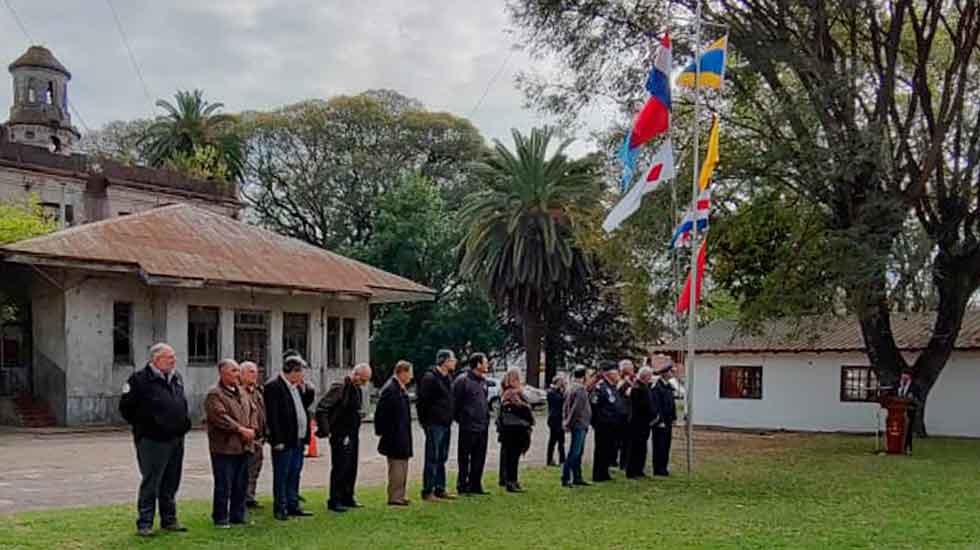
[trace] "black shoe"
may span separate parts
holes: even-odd
[[[469,491],[467,494],[471,496],[484,496],[492,494],[488,492],[480,488],[480,489]]]
[[[347,507],[337,504],[332,504],[328,503],[327,508],[330,511],[337,513],[344,513],[347,511]]]
[[[363,508],[365,506],[354,500],[353,500],[343,504],[342,506],[349,509]]]
[[[264,507],[259,503],[260,502],[254,500],[251,500],[246,502],[246,508],[253,509],[260,509]]]
[[[287,512],[287,515],[291,517],[308,517],[314,515],[310,512],[306,511],[302,509],[298,509]]]
[[[512,493],[523,493],[526,491],[516,483],[506,484],[506,491]]]
[[[574,484],[570,482],[563,482],[561,483],[562,487],[571,488],[575,487],[574,486]]]
[[[161,530],[169,532],[186,532],[189,530],[182,525],[178,523],[174,523],[166,526],[161,526]]]
[[[154,535],[152,527],[139,527],[137,531],[137,536],[142,537],[151,537]]]
[[[275,513],[274,515],[275,519],[281,521],[285,521],[289,519],[289,518],[288,514],[280,513]]]
[[[299,502],[306,502],[306,499],[301,495],[297,495],[297,498]]]
[[[578,486],[591,486],[592,484],[582,480],[579,481],[575,481],[574,480],[573,485]]]

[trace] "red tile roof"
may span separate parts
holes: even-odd
[[[798,323],[786,321],[774,321],[764,324],[758,333],[746,333],[738,331],[737,322],[724,320],[715,321],[697,332],[697,353],[779,353],[866,351],[859,323],[853,318],[807,318]],[[913,314],[893,313],[891,319],[892,331],[899,349],[906,351],[918,351],[925,347],[931,334],[936,313],[919,313]],[[960,350],[980,350],[980,310],[967,310],[955,347]],[[659,349],[666,351],[684,351],[687,347],[685,338],[681,337]]]
[[[17,261],[54,261],[130,268],[152,282],[161,278],[196,282],[205,286],[216,283],[328,293],[355,294],[375,302],[428,300],[435,291],[404,278],[288,237],[186,204],[178,204],[80,226],[0,248],[0,256]]]

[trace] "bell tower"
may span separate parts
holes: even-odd
[[[78,130],[72,126],[68,104],[68,82],[72,75],[53,55],[46,47],[32,45],[25,53],[8,66],[13,79],[13,103],[6,126],[9,141],[46,148],[52,152],[66,155],[71,154],[80,136]]]

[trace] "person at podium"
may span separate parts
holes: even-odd
[[[907,425],[904,449],[907,455],[911,455],[912,449],[912,442],[915,432],[920,428],[921,416],[922,395],[920,387],[913,380],[913,375],[911,370],[906,369],[901,373],[899,383],[895,391],[895,395],[900,398],[909,400],[909,406],[907,412]]]

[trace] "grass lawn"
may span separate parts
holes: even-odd
[[[521,548],[562,549],[677,548],[818,548],[824,550],[844,548],[980,548],[980,441],[933,439],[918,442],[915,457],[873,456],[873,440],[865,437],[822,435],[777,435],[771,439],[731,436],[726,444],[701,448],[698,474],[689,481],[677,465],[674,478],[632,481],[621,479],[595,488],[561,489],[556,469],[534,469],[523,474],[527,495],[497,494],[442,504],[415,503],[404,510],[383,507],[383,488],[364,489],[359,496],[367,508],[339,516],[322,511],[323,493],[306,492],[309,507],[317,516],[281,523],[273,521],[267,508],[254,515],[255,525],[221,532],[210,527],[208,502],[181,502],[180,518],[191,530],[185,534],[159,534],[147,541],[135,538],[133,506],[93,506],[89,508],[0,516],[0,549],[219,548],[442,549]],[[683,458],[682,447],[675,453],[675,463]]]

